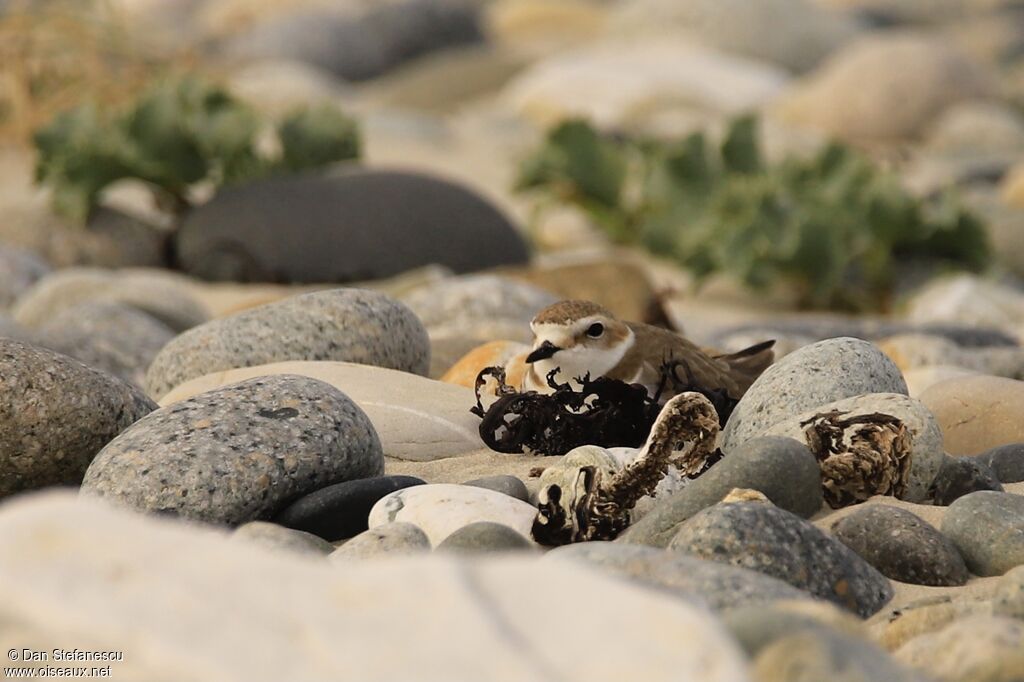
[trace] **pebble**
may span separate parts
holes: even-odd
[[[617,541],[664,547],[670,542],[679,525],[703,509],[715,504],[735,488],[755,489],[761,491],[776,505],[804,517],[810,517],[819,511],[823,504],[820,469],[814,457],[806,446],[790,438],[772,437],[761,437],[749,440],[729,452],[723,459],[702,475],[668,498],[655,503],[650,511],[621,535]]]
[[[1013,567],[1024,564],[1024,496],[992,491],[979,491],[961,497],[948,507],[941,526],[942,532],[953,541],[964,558],[969,569],[978,576],[1002,575]]]
[[[25,290],[52,270],[50,266],[33,252],[4,245],[0,250],[0,310],[9,308]]]
[[[515,476],[507,475],[495,475],[486,477],[474,479],[463,483],[464,485],[488,489],[508,495],[524,502],[530,503],[530,497],[528,489],[521,479]]]
[[[888,580],[857,554],[807,521],[792,513],[765,502],[737,502],[719,504],[701,511],[681,525],[669,545],[669,549],[714,561],[759,571],[844,607],[863,617],[873,614],[892,598],[894,591]]]
[[[309,533],[290,529],[276,524],[260,521],[252,521],[237,527],[230,535],[231,540],[253,544],[272,550],[278,550],[302,555],[319,556],[324,557],[334,551],[334,547],[328,542],[321,538]]]
[[[964,585],[969,576],[966,566],[955,545],[935,528],[919,517],[908,511],[883,504],[862,506],[833,525],[831,530],[834,537],[849,547],[888,578],[906,583],[934,586]]]
[[[890,393],[907,394],[907,386],[895,364],[871,342],[845,337],[825,340],[800,349],[786,356],[770,367],[757,379],[736,406],[721,436],[721,447],[726,453],[753,437],[764,434],[773,425],[837,400],[872,393]]]
[[[1003,615],[1024,620],[1024,566],[1019,566],[1010,570],[1000,578],[993,595],[992,606],[993,612],[998,615]]]
[[[948,506],[957,499],[969,493],[981,490],[1002,491],[1003,487],[992,469],[983,461],[974,457],[947,457],[932,485],[931,491],[934,504],[942,506]]]
[[[926,597],[907,603],[889,606],[873,616],[871,629],[873,639],[888,651],[894,651],[920,635],[938,632],[953,622],[977,615],[991,615],[994,608],[983,600],[962,599],[947,595],[943,596]]]
[[[141,511],[166,513],[200,521],[232,525],[271,518],[289,501],[334,483],[383,474],[383,456],[378,438],[367,416],[342,393],[324,382],[294,374],[252,379],[211,391],[157,410],[109,443],[92,462],[83,481],[83,492]]]
[[[1006,617],[980,615],[956,621],[938,632],[917,637],[905,644],[893,654],[896,659],[946,682],[1017,682],[1024,671],[1024,622]]]
[[[275,524],[312,534],[328,541],[334,541],[352,537],[367,530],[369,512],[379,499],[392,492],[425,483],[422,479],[410,476],[383,476],[347,481],[319,489],[292,502],[273,518]]]
[[[612,542],[582,542],[555,548],[544,555],[543,561],[563,560],[583,562],[606,572],[622,576],[676,595],[685,599],[702,603],[717,611],[747,605],[759,605],[782,600],[809,600],[812,596],[780,580],[756,571],[705,560],[678,552],[639,545],[629,545]]]
[[[429,552],[432,546],[425,533],[418,527],[409,523],[395,522],[364,531],[347,541],[330,555],[331,562],[343,562],[353,559],[360,559]]]
[[[1024,419],[1020,418],[1020,405],[1024,403],[1024,382],[1006,378],[989,376],[973,376],[940,382],[927,389],[919,398],[932,411],[942,430],[946,452],[952,455],[975,455],[1002,445],[1024,442]]]
[[[407,307],[382,293],[356,289],[337,289],[300,295],[211,321],[178,336],[157,355],[147,373],[146,386],[152,395],[163,396],[182,382],[207,374],[230,369],[291,360],[324,360],[345,361],[394,369],[424,375],[429,369],[429,340],[421,323]]]
[[[852,416],[879,413],[895,416],[904,423],[912,435],[910,467],[905,491],[900,497],[911,502],[921,502],[927,499],[929,489],[944,461],[943,435],[935,418],[922,402],[899,393],[873,393],[839,400],[824,404],[775,424],[767,430],[766,434],[795,438],[807,443],[805,428],[800,424],[820,413],[835,411],[845,412],[844,419]],[[874,490],[878,494],[890,494],[885,490]]]
[[[847,611],[824,601],[799,600],[795,601],[778,601],[768,604],[744,605],[726,610],[721,614],[723,622],[749,657],[754,658],[761,650],[781,638],[807,631],[825,630],[854,637],[866,638],[866,631],[862,621]]]
[[[122,431],[156,408],[155,404],[134,386],[58,353],[8,338],[0,338],[0,498],[22,491],[57,485],[78,485],[95,455]]]
[[[419,526],[426,534],[432,546],[437,546],[456,530],[475,522],[488,521],[505,525],[527,538],[531,537],[532,525],[537,512],[535,507],[502,493],[476,487],[448,484],[429,484],[400,490],[389,494],[377,502],[371,510],[369,517],[369,528],[373,528],[395,522],[408,522]]]
[[[752,673],[758,682],[817,682],[832,681],[855,682],[927,682],[918,672],[899,664],[878,647],[864,640],[821,629],[816,631],[804,629],[790,635],[781,637],[761,651],[753,662]]]
[[[1013,443],[996,447],[976,456],[976,459],[990,467],[999,481],[1003,483],[1014,483],[1024,481],[1024,443]]]
[[[437,547],[437,551],[441,551],[460,554],[484,554],[497,552],[533,550],[533,543],[516,531],[502,524],[484,521],[469,524],[455,531],[442,541]]]

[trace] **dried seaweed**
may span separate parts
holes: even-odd
[[[861,502],[875,495],[902,496],[906,491],[911,463],[912,433],[901,420],[891,415],[879,413],[864,414],[843,418],[846,412],[836,410],[817,414],[801,423],[808,445],[818,460],[821,467],[824,497],[831,508],[838,508]]]

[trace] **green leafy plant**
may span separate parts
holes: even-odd
[[[656,254],[670,256],[692,271],[700,281],[713,273],[728,273],[753,288],[767,287],[784,282],[795,288],[804,306],[861,310],[887,307],[900,266],[908,260],[940,261],[958,267],[981,269],[989,262],[989,250],[983,224],[961,208],[949,192],[926,202],[904,192],[898,179],[849,147],[831,143],[811,159],[791,158],[769,165],[761,152],[756,118],[747,116],[735,120],[717,149],[700,132],[670,143],[618,138],[601,134],[583,120],[566,121],[549,132],[545,144],[523,163],[517,188],[542,192],[551,200],[577,206],[617,242],[642,245]]]
[[[360,156],[358,128],[350,118],[328,105],[296,111],[277,124],[264,120],[256,111],[218,87],[196,79],[188,78],[155,86],[124,110],[108,111],[90,103],[60,114],[35,134],[37,181],[52,186],[55,206],[62,213],[84,222],[99,202],[104,189],[117,180],[134,177],[150,185],[159,205],[179,215],[190,207],[189,189],[202,182],[222,187],[275,174],[311,169]],[[260,136],[271,131],[279,143],[277,152],[264,152]]]

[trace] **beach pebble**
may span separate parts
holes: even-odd
[[[498,523],[482,521],[469,524],[455,531],[439,544],[436,549],[440,551],[462,554],[484,554],[496,552],[531,550],[534,544],[513,529]]]
[[[953,541],[964,558],[969,569],[977,575],[984,576],[1001,575],[1018,565],[1024,564],[1024,496],[992,491],[979,491],[964,496],[952,503],[947,510],[941,526],[942,532]]]
[[[343,562],[353,559],[375,558],[387,555],[416,554],[430,551],[431,545],[425,533],[413,524],[397,522],[366,530],[347,541],[330,555],[331,562]]]
[[[488,489],[505,494],[528,503],[530,502],[530,497],[528,489],[521,479],[515,476],[507,475],[495,475],[486,477],[474,479],[463,483],[464,485]]]
[[[235,529],[230,536],[232,541],[249,543],[273,550],[277,550],[303,555],[324,557],[334,551],[334,547],[330,543],[315,535],[308,533],[283,527],[279,525],[262,521],[252,521],[244,524]]]
[[[991,467],[978,458],[970,457],[946,457],[931,487],[931,494],[934,504],[942,506],[947,506],[957,499],[969,493],[981,490],[1002,491],[1003,487]]]

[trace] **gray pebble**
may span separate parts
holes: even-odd
[[[363,559],[391,555],[413,554],[427,552],[432,548],[425,533],[413,523],[394,522],[365,531],[347,541],[330,555],[331,562],[343,562],[353,559]]]
[[[1000,482],[1005,483],[1012,483],[1024,481],[1024,442],[998,446],[975,457],[990,467]]]
[[[1000,578],[993,594],[992,606],[994,614],[1008,616],[1024,620],[1024,566],[1019,566],[1010,570]]]
[[[341,481],[380,475],[383,471],[383,454],[377,434],[365,414],[339,390],[319,380],[295,375],[273,375],[236,383],[160,408],[109,443],[88,468],[82,490],[138,510],[173,514],[196,520],[233,525],[269,518],[294,498]]]
[[[334,551],[333,545],[315,535],[301,531],[291,529],[272,523],[261,521],[252,521],[244,524],[235,529],[230,536],[233,541],[246,542],[274,550],[280,550],[292,553],[315,556],[325,556]]]
[[[484,521],[469,524],[455,531],[446,538],[437,546],[436,551],[440,551],[463,554],[481,554],[499,552],[531,550],[533,546],[531,542],[513,529],[502,524]]]
[[[967,568],[955,545],[930,524],[909,511],[888,505],[874,504],[862,506],[832,526],[833,535],[889,578],[907,583],[934,586],[965,585],[969,576]]]
[[[980,491],[968,494],[958,499],[949,506],[943,519],[941,530],[957,546],[971,571],[980,576],[1002,575],[1012,568],[1024,563],[1024,496],[992,491]]]
[[[78,485],[95,455],[121,432],[158,406],[137,388],[61,354],[8,338],[0,338],[0,498],[21,491],[57,485]]]
[[[162,396],[181,383],[212,372],[282,361],[317,360],[345,361],[378,366],[425,375],[429,368],[429,341],[424,327],[408,308],[382,293],[356,289],[336,289],[297,296],[208,322],[178,336],[157,355],[148,371],[146,385],[151,395]]]
[[[705,559],[759,571],[785,581],[798,588],[844,607],[863,617],[873,614],[893,597],[893,588],[887,579],[854,552],[807,521],[769,503],[756,501],[718,504],[702,511],[681,525],[668,548]]]
[[[50,272],[50,266],[33,252],[3,245],[0,249],[0,309],[5,309],[10,307],[22,293],[38,280]]]
[[[989,465],[980,459],[973,457],[946,457],[929,491],[935,505],[948,506],[964,495],[980,490],[1001,491],[1004,488]]]
[[[753,663],[753,678],[761,682],[927,682],[929,678],[908,667],[902,666],[882,649],[864,640],[820,629],[821,630],[803,630],[777,640],[762,650]]]
[[[734,488],[754,489],[763,492],[775,505],[805,517],[810,517],[821,509],[823,502],[820,469],[816,460],[806,446],[790,438],[773,436],[752,439],[737,447],[706,472],[681,490],[661,501],[656,500],[650,512],[636,522],[618,540],[622,542],[644,544],[661,547],[667,546],[679,525],[703,509],[717,503]]]
[[[465,482],[464,485],[488,489],[505,494],[528,503],[530,502],[529,492],[524,482],[519,477],[508,475],[494,475]]]

